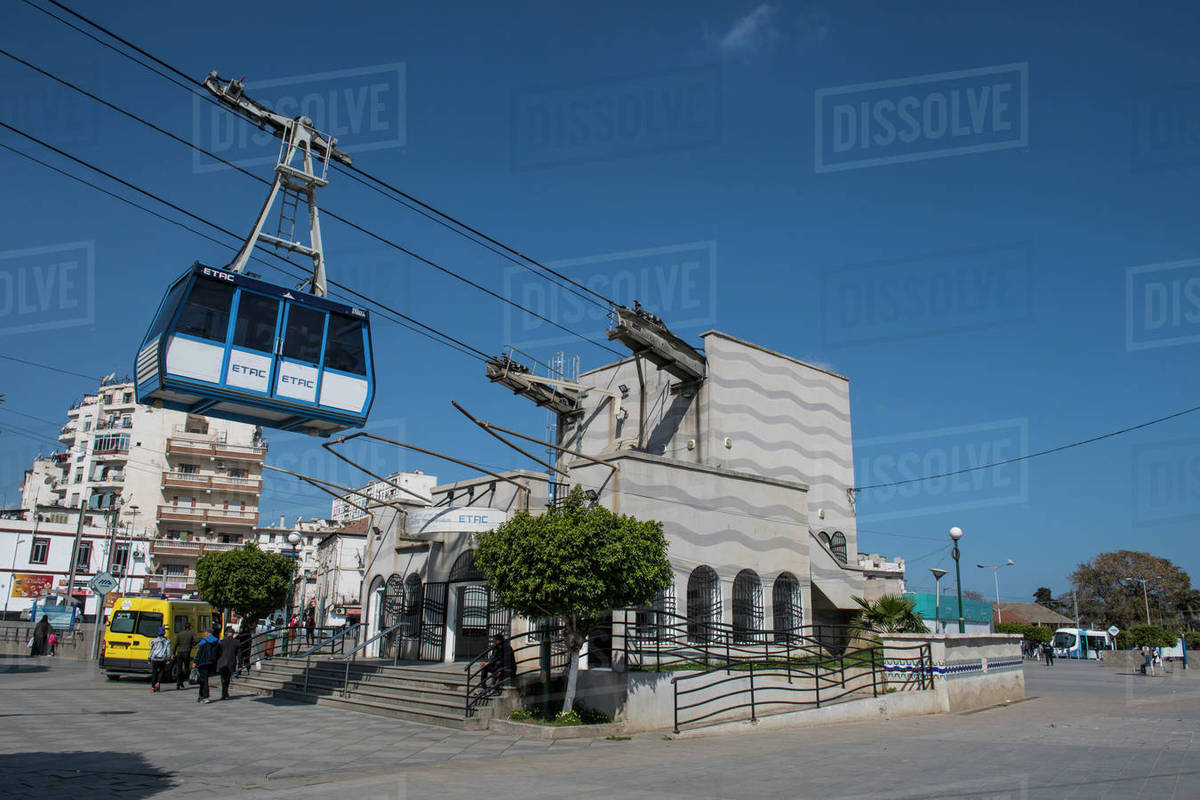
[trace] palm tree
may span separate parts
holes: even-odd
[[[915,609],[915,600],[897,595],[883,595],[877,600],[869,601],[857,596],[851,597],[861,608],[849,625],[854,633],[927,633],[928,629],[921,616]]]

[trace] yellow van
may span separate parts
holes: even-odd
[[[123,674],[146,675],[150,674],[149,645],[161,626],[165,628],[167,637],[173,641],[176,633],[184,629],[184,622],[189,623],[198,640],[211,631],[219,639],[222,635],[222,617],[207,602],[134,596],[117,598],[106,626],[100,656],[100,665],[109,679],[115,680]]]

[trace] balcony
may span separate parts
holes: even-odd
[[[206,512],[208,522],[223,525],[256,526],[258,515],[257,511],[249,511],[230,509],[210,509]]]
[[[261,490],[262,478],[254,477],[238,477],[217,475],[210,478],[210,485],[213,490],[246,493],[259,494]]]
[[[261,490],[261,479],[257,477],[237,477],[218,475],[204,475],[171,471],[164,471],[162,477],[162,488],[198,489],[255,494],[259,494]]]
[[[196,558],[208,552],[227,551],[242,547],[244,543],[232,542],[221,542],[197,540],[156,539],[152,541],[151,552],[155,558]]]
[[[207,441],[195,439],[190,433],[186,439],[183,435],[169,437],[167,443],[167,456],[177,455],[206,457],[213,459],[259,462],[265,460],[266,446],[241,445],[218,441]]]
[[[209,477],[194,473],[188,473],[172,471],[164,471],[162,474],[162,488],[209,489]]]
[[[128,447],[104,447],[93,449],[92,453],[93,457],[102,458],[118,458],[123,459],[127,458],[129,450]]]
[[[191,506],[159,505],[157,517],[160,522],[183,522],[200,523],[204,525],[215,524],[252,527],[257,524],[258,511],[248,511],[237,509],[225,509],[199,508]]]
[[[157,517],[159,521],[176,521],[202,523],[205,521],[205,510],[191,506],[159,505]]]
[[[125,478],[125,470],[110,470],[105,474],[92,480],[93,484],[98,485],[103,485],[120,484],[124,482]]]
[[[73,442],[75,437],[76,427],[75,422],[70,422],[60,428],[60,432],[58,436],[58,440],[65,442]]]

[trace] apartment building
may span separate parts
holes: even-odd
[[[109,596],[110,603],[120,593],[139,593],[144,590],[149,560],[149,537],[135,533],[130,527],[108,527],[102,515],[84,513],[83,526],[79,525],[80,510],[51,505],[35,507],[21,513],[21,517],[8,516],[0,519],[0,590],[4,597],[3,618],[18,619],[36,601],[50,596],[58,603],[70,594],[81,608],[86,619],[94,619],[99,600],[87,587],[88,581],[98,572],[106,570],[118,579],[118,590]]]
[[[365,552],[369,530],[369,519],[364,516],[336,529],[320,540],[317,551],[316,587],[315,602],[318,625],[329,626],[358,623],[361,617],[360,595],[365,569]]]
[[[68,420],[58,434],[65,453],[35,461],[22,488],[23,501],[51,500],[50,504],[72,508],[81,506],[106,518],[106,523],[150,541],[147,590],[179,595],[195,591],[195,560],[208,551],[234,548],[248,538],[256,525],[266,444],[256,426],[137,404],[132,381],[108,379],[93,393],[88,393],[68,411]]]
[[[321,541],[342,526],[333,520],[316,519],[306,520],[299,518],[291,525],[281,516],[276,525],[255,527],[251,535],[261,549],[296,559],[297,564],[290,607],[301,608],[315,601],[318,591],[319,559],[318,553]],[[293,533],[298,536],[298,541],[293,543],[290,538]]]
[[[396,472],[387,476],[386,480],[374,480],[364,486],[354,494],[349,494],[333,499],[331,513],[333,520],[344,524],[365,517],[364,507],[377,503],[398,502],[407,504],[428,505],[431,501],[433,489],[437,481],[436,476],[426,474],[420,470],[412,472]]]

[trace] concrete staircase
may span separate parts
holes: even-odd
[[[260,662],[262,669],[252,669],[249,675],[236,679],[237,683],[263,695],[342,708],[458,729],[485,729],[492,714],[492,707],[479,708],[471,718],[465,712],[466,673],[462,664],[415,664],[394,666],[389,662],[360,660],[351,664],[345,694],[342,689],[346,673],[346,662],[327,659],[314,659],[309,663],[306,688],[306,665],[303,659],[275,658]]]

